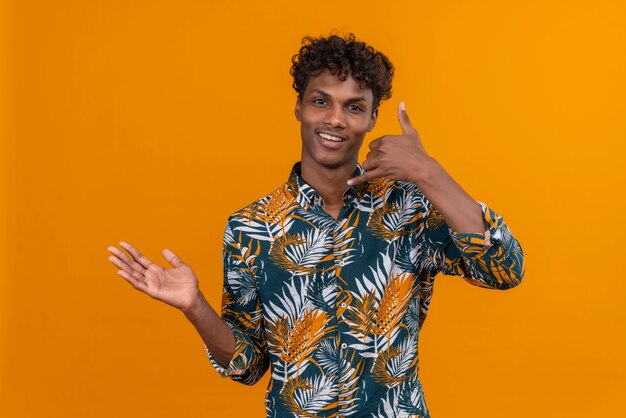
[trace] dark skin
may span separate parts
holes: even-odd
[[[376,124],[378,112],[373,110],[373,95],[371,89],[361,89],[358,82],[349,76],[344,82],[327,70],[318,76],[310,78],[301,100],[296,100],[295,115],[301,126],[302,149],[301,164],[301,175],[304,181],[311,185],[324,200],[324,210],[337,219],[342,203],[342,197],[347,188],[346,183],[352,176],[358,162],[358,153],[366,135]],[[328,140],[321,136],[331,135],[334,140]]]
[[[370,150],[362,166],[367,170],[367,174],[349,180],[348,185],[357,185],[378,177],[411,182],[417,185],[425,196],[443,217],[447,224],[454,230],[461,233],[486,233],[487,227],[483,219],[482,210],[479,204],[456,183],[436,160],[427,154],[417,131],[413,126],[402,101],[398,108],[398,119],[402,131],[402,135],[386,135],[378,138],[369,144]],[[487,245],[491,244],[487,235]]]
[[[459,232],[483,233],[486,229],[479,204],[466,193],[445,171],[438,162],[426,153],[417,132],[411,123],[402,102],[397,111],[402,134],[383,136],[369,143],[370,151],[362,165],[368,173],[352,179],[358,160],[358,153],[367,132],[374,128],[379,113],[373,106],[372,89],[362,87],[350,76],[344,81],[327,71],[310,79],[301,100],[296,101],[295,115],[301,126],[302,147],[301,176],[324,199],[324,210],[336,219],[339,215],[343,196],[348,186],[360,184],[377,177],[414,182],[444,218],[450,227]],[[106,248],[111,254],[109,259],[118,269],[118,273],[134,288],[183,312],[194,326],[211,353],[224,368],[230,363],[235,351],[235,338],[230,328],[207,302],[198,286],[198,280],[192,269],[170,250],[164,249],[161,253],[172,267],[166,268],[153,262],[131,245],[123,241],[118,244],[127,252],[113,246]]]
[[[378,109],[374,110],[372,90],[368,88],[361,88],[358,82],[350,75],[344,82],[327,70],[318,76],[310,78],[302,98],[296,102],[295,115],[301,124],[302,152],[301,174],[303,179],[318,192],[324,201],[324,210],[334,218],[338,217],[347,185],[357,185],[378,177],[407,181],[415,183],[433,205],[442,215],[450,227],[459,232],[483,233],[486,229],[479,204],[472,198],[449,176],[438,162],[426,153],[416,129],[411,123],[402,102],[398,108],[398,118],[402,131],[402,135],[386,135],[373,140],[369,145],[370,151],[362,165],[367,171],[365,175],[355,178],[351,178],[358,162],[358,153],[367,132],[374,128],[378,115]],[[339,142],[324,140],[323,134],[335,135]]]

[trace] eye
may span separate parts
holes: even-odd
[[[317,99],[313,99],[313,103],[318,105],[322,105],[326,104],[326,100],[322,98],[315,98]]]
[[[355,104],[352,104],[348,106],[349,110],[355,112],[360,112],[364,110],[359,106]]]

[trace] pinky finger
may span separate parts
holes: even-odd
[[[348,185],[352,186],[357,185],[368,182],[369,181],[375,178],[379,177],[379,173],[377,169],[373,169],[375,170],[368,171],[364,174],[353,178],[348,181]]]
[[[147,285],[143,282],[135,277],[130,275],[126,272],[122,270],[118,270],[118,274],[124,278],[126,280],[135,288],[143,291],[147,290]]]

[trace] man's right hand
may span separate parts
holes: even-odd
[[[113,254],[108,258],[115,266],[119,268],[118,273],[136,289],[156,299],[164,302],[179,309],[187,315],[201,296],[198,285],[198,279],[190,266],[182,262],[178,256],[168,249],[164,249],[162,253],[166,260],[171,264],[173,268],[165,268],[151,261],[131,245],[122,241],[118,244],[130,254],[130,257],[123,251],[113,246],[106,249]]]

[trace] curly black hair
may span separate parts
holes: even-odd
[[[318,38],[304,37],[299,52],[292,57],[292,66],[290,72],[294,79],[293,86],[301,101],[310,77],[319,75],[325,70],[329,70],[332,74],[337,76],[343,81],[350,75],[358,82],[361,88],[371,88],[373,95],[373,112],[377,109],[381,101],[391,98],[391,83],[395,68],[386,56],[365,43],[357,40],[354,34],[350,33],[342,37],[333,34],[327,37]]]

